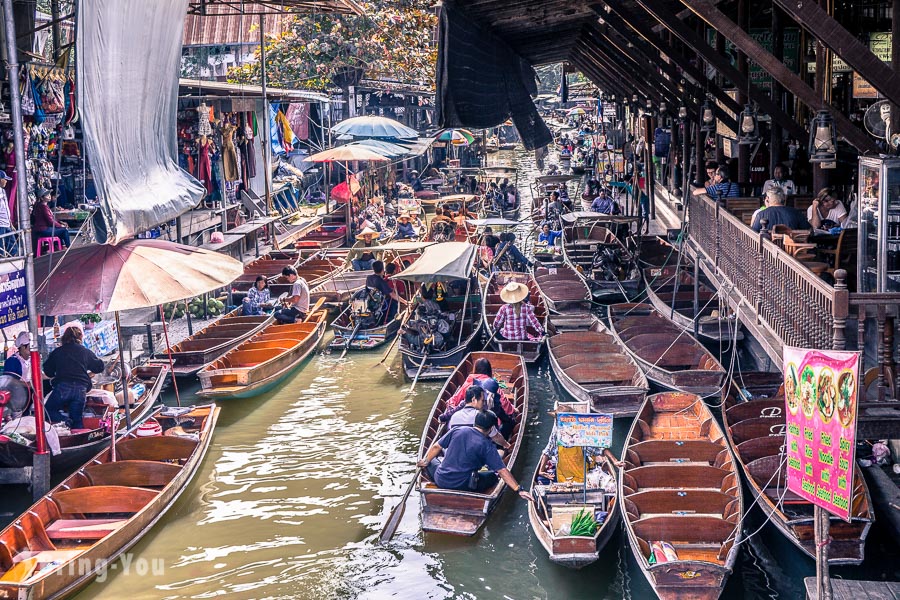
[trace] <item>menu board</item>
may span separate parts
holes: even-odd
[[[785,380],[787,476],[788,490],[839,517],[849,521],[852,501],[859,380],[860,353],[816,350],[785,347],[783,356]]]
[[[559,445],[566,448],[579,447],[608,448],[612,445],[613,416],[609,414],[603,414],[557,413],[557,440]]]

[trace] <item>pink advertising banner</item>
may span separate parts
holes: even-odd
[[[787,476],[788,490],[839,517],[849,521],[852,501],[860,353],[816,350],[785,347],[783,356],[785,380]]]

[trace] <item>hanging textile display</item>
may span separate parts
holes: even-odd
[[[95,0],[79,4],[76,42],[78,78],[77,96],[83,122],[85,144],[101,204],[102,226],[98,227],[98,242],[117,243],[174,218],[197,204],[206,191],[201,184],[178,166],[176,128],[178,81],[172,74],[178,72],[181,63],[182,37],[188,0]]]
[[[282,145],[279,133],[279,126],[277,122],[277,115],[278,111],[276,107],[270,104],[269,105],[269,126],[271,150],[273,156],[281,155],[285,154],[285,150]]]
[[[289,105],[286,113],[287,119],[296,137],[301,140],[309,140],[309,119],[310,107],[309,103],[293,103]]]
[[[212,136],[212,130],[210,122],[210,113],[209,106],[206,105],[205,102],[201,102],[197,110],[199,118],[198,125],[198,136]]]

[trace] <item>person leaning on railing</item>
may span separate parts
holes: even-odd
[[[705,193],[714,199],[720,201],[725,198],[730,198],[739,197],[740,193],[739,187],[737,183],[730,181],[727,167],[719,166],[713,179],[713,184],[702,188],[694,189],[694,195],[701,195]]]

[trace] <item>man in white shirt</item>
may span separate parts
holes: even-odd
[[[285,300],[286,307],[276,311],[273,315],[275,319],[282,324],[289,324],[305,320],[309,309],[310,292],[309,287],[305,279],[299,277],[295,268],[290,266],[284,268],[281,275],[286,278],[288,282],[292,284],[291,296]]]
[[[7,234],[13,232],[12,227],[7,194],[6,189],[7,183],[13,179],[7,175],[4,171],[0,170],[0,235]],[[2,245],[7,255],[16,255],[17,244],[14,236],[2,237]]]
[[[795,183],[790,179],[786,178],[785,173],[785,168],[781,165],[776,165],[773,170],[773,178],[765,181],[762,192],[764,194],[774,187],[780,187],[786,196],[796,195],[797,192]]]

